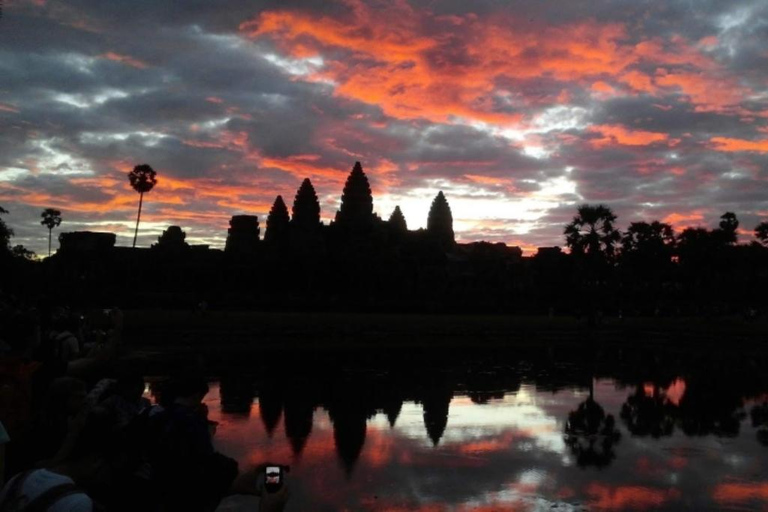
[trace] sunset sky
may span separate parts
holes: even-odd
[[[139,245],[149,246],[167,225],[181,225],[191,242],[222,246],[230,216],[249,212],[264,219],[277,193],[290,205],[302,179],[309,176],[316,187],[326,222],[335,216],[345,178],[356,160],[361,161],[373,188],[375,212],[386,219],[399,204],[411,229],[425,226],[431,198],[442,189],[452,208],[459,241],[497,240],[522,247],[530,255],[537,246],[563,245],[562,231],[580,203],[604,203],[618,213],[620,229],[637,220],[664,220],[679,228],[698,225],[714,227],[723,211],[735,211],[740,218],[740,242],[749,241],[755,224],[768,218],[768,1],[543,1],[539,0],[407,1],[185,1],[5,0],[0,25],[0,204],[11,212],[3,217],[18,235],[11,241],[45,253],[48,233],[39,223],[42,208],[53,207],[63,210],[62,230],[117,231],[119,245],[130,245],[138,201],[125,176],[137,164],[148,163],[158,172],[159,184],[145,199]]]

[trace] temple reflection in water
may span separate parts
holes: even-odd
[[[213,419],[220,422],[216,440],[219,449],[246,464],[274,460],[290,464],[296,502],[320,510],[439,509],[492,507],[534,509],[543,505],[605,508],[622,503],[642,508],[761,506],[768,504],[768,483],[758,475],[768,474],[764,448],[768,426],[768,375],[743,371],[744,365],[761,365],[761,361],[742,362],[735,356],[691,354],[652,355],[642,351],[605,348],[587,353],[543,350],[431,360],[416,356],[406,364],[389,357],[370,362],[364,371],[342,361],[292,361],[277,366],[255,365],[250,371],[222,371],[206,400]]]

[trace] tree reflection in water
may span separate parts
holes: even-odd
[[[600,468],[608,466],[615,458],[614,446],[620,439],[621,435],[612,414],[606,415],[604,409],[594,399],[594,380],[590,379],[589,397],[578,406],[576,410],[570,412],[565,425],[565,432],[564,441],[571,451],[576,457],[576,461],[579,467],[585,467],[592,466]]]
[[[657,439],[664,436],[669,436],[674,432],[676,408],[660,390],[659,386],[654,384],[652,393],[648,395],[643,384],[638,384],[635,393],[629,396],[622,406],[620,416],[630,433],[636,436],[650,436]]]

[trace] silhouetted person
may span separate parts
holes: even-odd
[[[72,423],[71,443],[58,459],[48,464],[43,468],[22,473],[11,479],[0,494],[0,510],[24,512],[65,510],[75,512],[91,512],[94,508],[94,500],[104,503],[114,496],[117,490],[116,483],[125,470],[126,457],[122,437],[116,432],[114,418],[109,411],[96,408],[83,417],[81,426]]]
[[[149,449],[154,482],[161,501],[167,511],[211,511],[230,488],[238,472],[237,462],[216,452],[213,447],[206,408],[201,401],[208,391],[208,385],[204,378],[197,376],[185,376],[171,380],[170,389],[165,390],[162,410],[150,418],[151,443]]]

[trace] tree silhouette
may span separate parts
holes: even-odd
[[[737,229],[739,225],[739,222],[736,216],[733,212],[726,212],[720,217],[719,228],[714,231],[714,234],[719,242],[725,245],[734,245],[737,241]]]
[[[754,232],[755,236],[760,242],[764,246],[768,247],[768,221],[763,221],[755,227]]]
[[[354,166],[347,179],[342,193],[340,209],[337,211],[335,219],[338,224],[347,226],[358,227],[369,226],[373,219],[373,202],[371,190],[368,180],[359,161],[354,163]]]
[[[660,391],[658,386],[654,386],[653,396],[647,396],[643,385],[638,385],[634,394],[629,396],[622,406],[620,416],[631,433],[636,436],[649,436],[656,438],[673,435],[675,421],[675,406]]]
[[[42,217],[41,224],[45,226],[49,231],[49,240],[48,255],[50,258],[51,252],[51,247],[52,229],[60,225],[62,221],[61,213],[59,210],[48,208],[42,212],[41,217]]]
[[[578,207],[577,212],[571,223],[566,226],[564,233],[566,237],[566,244],[574,255],[587,255],[605,261],[611,261],[615,253],[615,245],[619,242],[621,235],[619,231],[615,229],[613,224],[616,220],[616,216],[608,207],[601,205],[596,206],[584,204]]]
[[[4,220],[0,219],[0,254],[8,254],[10,251],[10,239],[14,234],[13,230],[5,224]],[[0,206],[0,214],[8,214],[9,212]]]
[[[131,187],[140,194],[140,199],[133,243],[134,249],[136,244],[143,200],[143,195],[151,190],[157,183],[156,173],[148,164],[142,164],[134,167],[132,171],[128,173],[128,177]]]
[[[652,223],[642,222],[632,222],[621,239],[621,261],[627,268],[632,276],[639,277],[646,282],[661,277],[671,269],[675,243],[675,237],[673,229],[669,224],[653,221]]]
[[[396,206],[389,218],[388,222],[393,231],[400,234],[407,232],[407,225],[406,220],[399,206]]]
[[[675,242],[673,228],[669,224],[653,221],[652,223],[642,222],[632,222],[622,237],[622,253],[642,252],[654,256],[660,254],[667,257],[667,249]]]
[[[442,191],[440,191],[434,199],[432,203],[428,216],[427,227],[427,232],[445,249],[452,247],[455,242],[455,237],[452,225],[453,221],[451,209]]]
[[[724,246],[725,239],[714,232],[701,227],[691,228],[684,229],[678,236],[676,244],[676,251],[681,272],[692,283],[698,283],[697,286],[710,286],[712,282],[712,274],[715,270],[714,263],[717,255]]]
[[[320,224],[320,205],[314,188],[309,178],[305,178],[297,192],[294,201],[292,209],[292,224],[304,230],[312,230],[318,228]]]
[[[264,241],[270,243],[275,243],[285,239],[290,221],[289,213],[281,195],[278,195],[275,200],[266,220],[266,229]]]
[[[22,245],[16,245],[11,249],[11,253],[14,257],[29,260],[34,260],[35,256],[35,252],[28,249]]]
[[[565,427],[565,442],[577,459],[577,464],[581,467],[594,466],[598,468],[608,466],[615,457],[613,447],[620,439],[621,435],[616,426],[613,415],[606,415],[604,409],[594,400],[594,380],[590,377],[589,397],[578,406],[576,410],[570,412]]]

